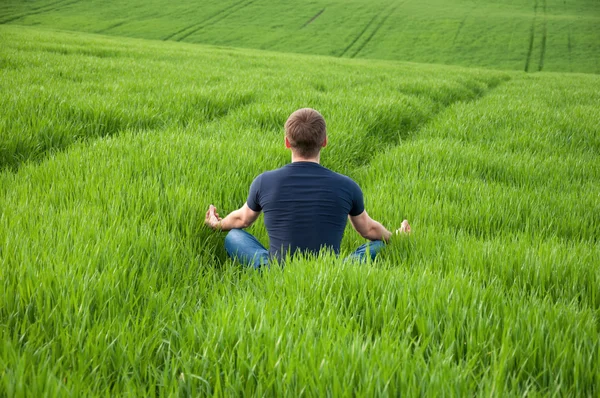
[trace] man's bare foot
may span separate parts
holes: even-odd
[[[396,235],[403,234],[410,234],[411,232],[411,228],[408,221],[406,220],[405,219],[402,223],[400,228],[399,228],[395,231]]]

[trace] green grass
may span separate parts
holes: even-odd
[[[103,37],[1,25],[0,84],[0,276],[0,395],[313,395],[499,396],[544,395],[597,396],[600,389],[600,293],[600,187],[599,76],[578,74],[506,72],[379,61],[351,60]],[[318,108],[328,121],[329,143],[322,156],[324,165],[354,178],[363,188],[368,212],[390,228],[409,218],[415,231],[409,239],[396,239],[374,264],[354,265],[333,257],[294,259],[283,270],[277,267],[257,274],[225,259],[223,236],[203,228],[204,211],[213,202],[225,214],[244,203],[250,181],[260,172],[287,164],[282,125],[290,112],[303,105]],[[346,254],[363,241],[348,229],[341,247]],[[250,231],[267,244],[261,219]]]
[[[0,8],[0,23],[41,26],[78,31],[161,40],[167,40],[354,58],[371,58],[519,70],[534,72],[540,71],[600,73],[600,4],[593,0],[520,0],[508,2],[461,0],[317,0],[309,1],[231,0],[193,2],[182,0],[117,1],[38,0],[32,1],[7,0]]]

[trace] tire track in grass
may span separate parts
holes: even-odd
[[[530,31],[530,38],[527,56],[525,66],[523,71],[528,72],[529,67],[532,53],[533,49],[533,45],[535,36],[535,25],[537,14],[537,10],[538,4],[537,0],[535,1],[534,10],[534,15],[531,26]]]
[[[359,54],[364,48],[372,39],[380,29],[387,21],[388,18],[394,13],[397,8],[403,4],[404,3],[401,3],[394,6],[392,6],[386,14],[381,21],[375,28],[367,38],[358,48],[351,56],[351,58],[355,58],[357,54]]]
[[[388,8],[384,8],[371,19],[354,39],[350,43],[342,52],[338,57],[343,57],[365,34],[371,26],[389,7]],[[394,9],[404,3],[404,2],[395,6],[391,5]],[[381,25],[381,22],[375,30],[377,31]],[[373,34],[366,40],[370,40],[374,34]],[[356,51],[352,57],[353,59],[357,52]],[[387,20],[387,17],[383,18]],[[389,17],[389,12],[388,15]]]
[[[470,12],[466,14],[461,21],[453,39],[452,45],[454,45],[462,29],[463,28],[467,18],[468,17]]]
[[[252,0],[248,2],[235,9],[228,13],[224,14],[220,14],[220,18],[214,19],[203,25],[187,33],[175,41],[181,41],[186,38],[202,29],[206,27],[214,24],[224,19],[245,8],[249,6],[257,0]]]
[[[507,47],[506,52],[507,50],[507,54],[510,53],[511,48],[514,37],[514,35],[517,25],[517,21],[515,20],[512,25],[510,31],[511,32]]]
[[[35,12],[44,9],[49,8],[49,10],[51,10],[53,6],[57,5],[67,0],[60,0],[55,2],[35,7],[33,7],[28,11],[30,12],[26,12],[16,15],[14,15],[8,19],[1,21],[0,20],[0,24],[8,23],[21,18],[25,17],[29,15],[35,15]]]
[[[59,1],[35,8],[33,8],[28,12],[23,13],[10,17],[7,19],[0,21],[0,24],[4,24],[12,22],[19,19],[34,15],[42,14],[42,13],[59,10],[73,4],[81,2],[79,0],[75,0],[69,2],[65,0],[61,0]]]
[[[189,29],[192,29],[208,21],[226,11],[229,9],[245,2],[247,0],[241,0],[215,13],[199,23],[195,23],[191,25],[189,25],[163,38],[164,41],[169,40],[175,36],[179,34],[183,33]]]
[[[30,11],[36,11],[40,10],[44,8],[51,8],[62,3],[66,1],[67,0],[60,0],[50,3],[31,8]]]
[[[307,26],[316,20],[326,9],[327,8],[324,8],[321,10],[316,14],[309,20],[303,24],[300,28],[301,29],[305,28]]]
[[[365,136],[359,139],[364,140],[364,145],[360,145],[363,149],[360,154],[354,157],[352,161],[353,165],[357,167],[368,167],[376,154],[394,146],[400,145],[403,141],[415,136],[437,118],[450,108],[459,103],[466,103],[480,101],[500,86],[511,80],[510,76],[506,75],[486,82],[486,88],[474,91],[471,96],[461,97],[454,97],[451,101],[443,103],[440,107],[430,114],[418,120],[412,120],[410,116],[403,115],[402,110],[390,108],[382,108],[377,111],[380,113],[364,126],[366,132]]]
[[[187,127],[191,120],[195,121],[194,127],[205,126],[219,121],[235,111],[249,106],[256,101],[251,93],[237,93],[226,101],[207,94],[201,94],[190,98],[190,105],[188,110],[182,110],[177,118],[168,114],[168,110],[161,116],[162,110],[158,110],[155,116],[132,115],[127,113],[133,109],[122,109],[118,107],[110,107],[99,110],[91,107],[65,103],[55,110],[49,117],[53,119],[46,122],[40,134],[27,136],[23,140],[19,139],[7,142],[0,142],[0,173],[7,171],[16,173],[24,163],[40,163],[46,160],[51,154],[66,151],[74,144],[83,142],[91,143],[100,138],[118,136],[124,131],[130,130],[136,133],[144,130],[165,129],[171,126]],[[161,117],[164,116],[171,119],[166,120]]]
[[[568,50],[569,68],[569,72],[573,72],[572,63],[572,53],[571,55],[572,50],[571,33],[571,28],[569,25],[568,40]]]
[[[264,43],[263,47],[260,48],[264,50],[270,49],[276,44],[280,43],[282,41],[288,40],[293,37],[295,37],[295,31],[290,31],[283,37],[277,37]],[[325,12],[326,8],[325,7],[314,15],[312,18],[307,21],[301,26],[297,30],[302,30],[313,22]]]
[[[470,10],[466,13],[461,21],[453,39],[452,45],[454,46],[454,45],[462,30],[468,18],[473,12],[477,7],[477,3],[475,3]]]
[[[252,4],[255,0],[248,1],[246,0],[241,0],[218,11],[199,23],[192,24],[170,35],[166,36],[163,40],[169,40],[182,33],[180,37],[175,39],[175,41],[181,41],[193,34],[204,28],[220,21],[238,11]]]
[[[111,25],[103,29],[96,31],[95,33],[101,34],[113,29],[124,25],[129,22],[129,20],[125,20]]]
[[[547,7],[546,0],[543,0],[543,10],[544,14],[543,25],[542,37],[541,50],[538,71],[542,71],[544,65],[544,61],[546,49],[547,31],[547,15],[546,11]]]
[[[361,31],[342,52],[339,56],[339,57],[343,57],[348,51],[365,33],[377,18],[383,11],[381,11],[381,12],[375,15],[367,24]]]

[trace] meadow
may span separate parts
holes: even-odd
[[[34,1],[4,0],[0,7],[0,23],[47,27],[58,29],[160,40],[179,41],[351,58],[370,58],[518,70],[532,72],[542,71],[600,73],[600,2],[593,0],[516,0],[510,1],[470,0],[313,0],[300,2],[285,0],[216,0],[198,2],[183,0],[133,0],[125,2],[117,0],[40,0]]]
[[[599,75],[528,73],[380,61],[352,60],[82,34],[0,25],[0,269],[0,396],[179,395],[399,396],[507,396],[538,395],[597,396],[600,391],[600,245]],[[328,121],[329,143],[322,156],[323,165],[353,177],[363,188],[368,212],[391,229],[407,217],[415,230],[409,238],[396,238],[375,262],[358,266],[329,255],[294,259],[285,265],[255,273],[225,258],[222,235],[203,227],[204,212],[211,202],[224,214],[242,205],[255,175],[288,163],[290,155],[283,146],[283,123],[294,109],[308,105],[319,109]],[[346,254],[363,242],[348,227],[341,249]],[[268,237],[260,220],[250,230],[266,245]]]

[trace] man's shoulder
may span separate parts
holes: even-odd
[[[331,174],[332,173],[339,178],[346,181],[350,181],[354,183],[356,182],[350,177],[344,174],[340,173],[330,170]]]
[[[336,172],[319,164],[299,164],[291,163],[276,169],[265,171],[256,177],[257,181],[259,179],[267,183],[273,182],[277,180],[298,176],[326,177],[324,178],[317,178],[318,183],[328,184],[334,186],[348,186],[360,189],[359,185],[349,176]]]
[[[278,168],[264,171],[255,178],[264,178],[275,177],[286,174],[285,166]]]
[[[254,179],[253,184],[260,185],[271,185],[279,180],[285,179],[288,175],[288,173],[285,169],[285,166],[279,168],[270,170],[264,171],[258,175]]]
[[[358,184],[350,177],[341,173],[336,172],[329,169],[325,169],[328,170],[330,174],[331,172],[331,176],[342,183],[353,185],[358,187]]]

